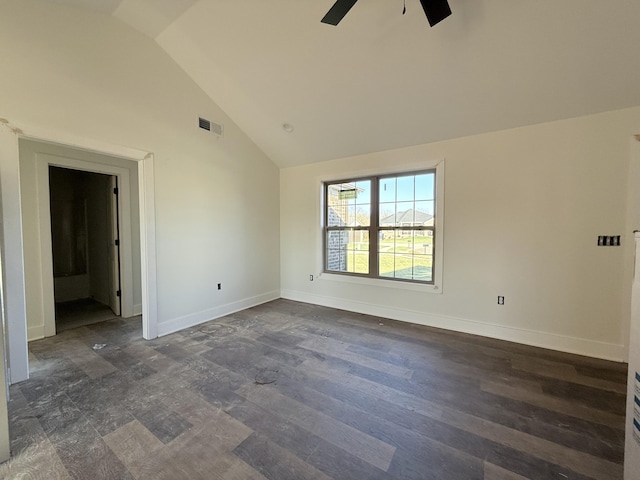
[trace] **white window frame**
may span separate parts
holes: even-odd
[[[444,238],[445,159],[438,160],[428,161],[399,166],[395,165],[384,168],[371,169],[352,172],[337,172],[333,174],[326,174],[318,178],[319,206],[317,210],[317,224],[319,228],[317,233],[316,254],[317,276],[318,280],[333,282],[343,282],[359,285],[363,285],[439,294],[443,293]],[[435,247],[433,262],[434,271],[432,284],[394,279],[390,280],[379,278],[364,277],[334,273],[324,272],[324,231],[325,211],[324,184],[333,181],[337,178],[358,178],[372,176],[400,175],[427,169],[435,170],[436,176],[435,187],[436,191],[435,200]]]

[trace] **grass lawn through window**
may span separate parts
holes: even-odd
[[[432,237],[423,236],[410,237],[386,238],[379,241],[379,276],[384,277],[426,281],[432,281]],[[369,262],[368,243],[360,242],[352,242],[347,245],[347,272],[369,274]]]

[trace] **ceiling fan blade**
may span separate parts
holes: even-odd
[[[447,17],[452,13],[449,5],[447,0],[420,0],[421,3],[429,22],[430,26],[432,27]]]
[[[320,22],[336,26],[344,17],[354,5],[358,0],[337,0],[335,3],[323,18]]]

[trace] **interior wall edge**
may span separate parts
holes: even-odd
[[[488,323],[472,319],[448,316],[405,309],[391,308],[385,306],[334,297],[311,294],[299,291],[284,289],[281,293],[282,298],[370,315],[457,332],[470,334],[568,353],[580,355],[623,363],[627,361],[627,353],[625,345],[614,344],[567,336]]]
[[[20,382],[29,378],[27,341],[26,306],[26,296],[24,270],[22,223],[18,137],[21,131],[5,119],[0,119],[0,181],[1,185],[3,234],[2,243],[4,258],[5,305],[7,341],[8,377],[11,384]],[[19,342],[13,341],[19,338]]]

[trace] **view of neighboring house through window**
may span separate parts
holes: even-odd
[[[426,171],[352,179],[325,183],[324,242],[324,266],[325,272],[426,283],[433,283],[434,275],[433,268],[435,229],[435,169]]]

